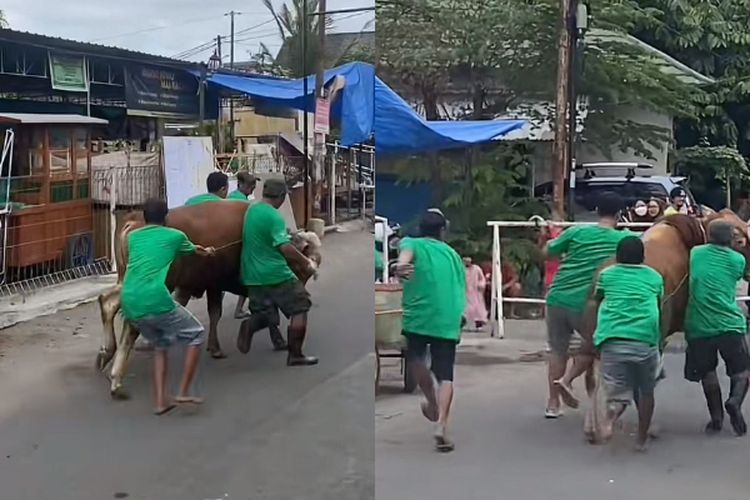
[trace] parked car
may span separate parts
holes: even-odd
[[[597,201],[603,193],[617,193],[625,200],[626,206],[631,207],[639,200],[647,201],[651,198],[656,198],[668,203],[670,191],[676,187],[682,187],[686,193],[686,205],[697,214],[703,209],[695,200],[687,185],[685,177],[655,176],[642,173],[654,168],[650,165],[639,163],[609,162],[583,164],[578,167],[574,192],[573,209],[573,216],[576,221],[593,221],[597,219],[596,211]],[[551,199],[553,190],[553,182],[546,182],[535,187],[535,197],[545,199]],[[596,173],[607,170],[626,170],[625,175],[617,176],[600,176]]]

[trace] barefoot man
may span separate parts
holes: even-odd
[[[318,358],[303,355],[302,349],[307,329],[307,318],[311,305],[310,296],[303,283],[291,269],[299,269],[305,279],[315,273],[314,264],[293,245],[284,220],[278,210],[286,198],[287,188],[285,180],[267,179],[263,187],[263,199],[249,207],[245,216],[241,257],[241,280],[248,289],[248,303],[251,315],[243,321],[237,341],[238,350],[244,354],[249,351],[254,333],[270,326],[277,316],[278,309],[289,319],[287,366],[317,365]],[[274,345],[283,339],[273,339]]]
[[[551,351],[548,364],[548,378],[549,394],[544,417],[553,419],[560,416],[560,396],[569,406],[578,407],[578,402],[571,389],[572,380],[587,371],[593,359],[591,354],[582,354],[576,359],[571,372],[566,374],[570,341],[574,332],[581,333],[583,312],[591,292],[594,274],[603,263],[614,255],[618,244],[624,237],[633,236],[632,232],[615,230],[620,211],[624,205],[622,198],[614,193],[606,193],[600,197],[598,205],[599,224],[572,227],[562,232],[560,236],[547,244],[546,253],[548,257],[561,259],[561,266],[549,290],[546,301],[547,305],[546,319],[549,345]]]
[[[155,199],[146,200],[144,211],[145,226],[132,232],[128,238],[128,263],[123,283],[122,296],[122,315],[155,347],[154,370],[155,414],[162,415],[175,407],[175,403],[200,403],[201,399],[190,396],[190,391],[204,340],[204,329],[200,322],[185,308],[172,299],[165,283],[169,267],[179,255],[188,254],[212,256],[214,252],[213,248],[204,248],[190,242],[184,233],[176,229],[165,227],[165,222],[168,211],[166,203]],[[188,344],[178,396],[173,401],[167,394],[167,350],[177,340]]]
[[[725,409],[730,418],[730,422],[737,435],[745,435],[747,430],[742,411],[742,405],[748,390],[748,355],[744,339],[747,329],[746,320],[735,298],[737,283],[745,276],[746,260],[743,255],[731,248],[734,237],[733,227],[724,221],[713,221],[708,228],[709,243],[692,249],[690,257],[689,294],[685,328],[687,343],[685,362],[685,379],[701,383],[711,419],[705,429],[707,433],[718,433],[723,427]],[[716,371],[719,354],[724,361],[730,381],[729,396],[722,408],[722,394]]]
[[[662,276],[652,268],[644,265],[644,245],[638,237],[632,236],[620,241],[616,253],[616,264],[606,268],[599,274],[594,297],[600,304],[594,342],[601,357],[601,374],[606,397],[607,411],[602,431],[604,441],[611,437],[614,425],[636,394],[639,425],[636,444],[638,450],[645,450],[654,409],[654,390],[660,365],[661,325],[661,302],[664,291],[664,284]]]
[[[422,216],[420,223],[420,237],[402,239],[399,257],[398,274],[404,281],[403,290],[403,333],[407,340],[407,353],[408,365],[412,370],[426,398],[421,408],[426,418],[435,423],[434,436],[437,450],[443,452],[453,451],[454,446],[447,433],[447,425],[453,397],[453,376],[456,348],[461,332],[461,324],[466,302],[466,281],[465,268],[460,256],[444,242],[447,220],[439,210],[431,209]],[[431,366],[427,369],[426,360],[428,345],[430,350]]]

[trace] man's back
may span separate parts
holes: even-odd
[[[595,335],[595,342],[597,346],[607,340],[614,339],[639,341],[654,346],[659,345],[661,335],[660,326],[660,302],[664,292],[664,284],[662,276],[653,269],[645,265],[635,265],[617,264],[608,267],[601,272],[597,284],[597,294],[601,294],[603,301],[599,309],[597,329]]]
[[[562,232],[560,236],[550,242],[548,248],[549,253],[554,256],[562,257],[562,262],[548,293],[547,300],[548,305],[568,308],[575,311],[582,311],[590,293],[595,272],[605,261],[613,256],[619,243],[622,239],[634,235],[629,231],[621,231],[611,228],[596,226],[577,226]]]
[[[128,264],[123,283],[122,300],[123,314],[129,319],[137,319],[146,315],[153,315],[169,312],[175,307],[165,283],[170,266],[179,254],[195,253],[195,247],[188,239],[184,233],[176,229],[155,225],[148,225],[132,232],[128,237]]]
[[[279,247],[291,242],[285,221],[277,209],[264,202],[260,202],[250,206],[246,213],[244,222],[241,264],[241,275],[243,284],[247,286],[272,286],[296,279],[296,276],[289,266]]]
[[[190,198],[185,202],[185,206],[192,206],[197,205],[208,202],[213,202],[224,201],[221,197],[215,194],[211,193],[205,193],[203,194],[197,195]]]
[[[466,284],[465,268],[459,255],[446,243],[430,238],[405,238],[401,243],[401,250],[413,252],[414,274],[403,284],[403,328],[406,332],[448,339],[457,341],[460,337],[460,325],[466,302],[465,288]]]
[[[689,338],[708,337],[729,333],[745,334],[746,329],[746,320],[736,300],[736,289],[738,281],[744,276],[746,261],[744,256],[730,248],[712,244],[707,244],[695,248],[691,251],[690,262],[689,298],[686,321],[686,333]]]

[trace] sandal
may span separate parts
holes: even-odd
[[[560,408],[546,408],[544,414],[544,418],[549,419],[556,419],[562,416],[563,414]]]
[[[580,405],[580,401],[578,399],[574,394],[571,387],[565,385],[561,380],[558,380],[553,383],[558,389],[560,393],[560,397],[567,406],[573,409],[577,409]]]
[[[175,403],[178,405],[200,405],[204,403],[204,399],[199,397],[187,396],[180,396],[175,398]]]
[[[157,416],[161,416],[166,414],[175,409],[177,405],[175,403],[172,403],[168,404],[164,407],[160,409],[154,409],[153,413]]]

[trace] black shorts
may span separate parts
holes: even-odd
[[[435,376],[438,382],[452,382],[454,369],[457,342],[452,340],[412,333],[404,331],[403,334],[407,339],[407,361],[424,361],[426,358],[428,346],[430,351],[431,363],[430,369]]]
[[[248,306],[252,314],[259,314],[266,315],[269,319],[278,317],[277,309],[281,311],[287,318],[301,314],[307,313],[311,307],[311,302],[309,294],[300,280],[295,280],[272,286],[248,286]]]
[[[729,333],[712,337],[689,340],[686,348],[684,375],[688,381],[699,382],[708,374],[717,369],[719,354],[725,363],[727,375],[731,377],[748,370],[750,363],[744,335]]]

